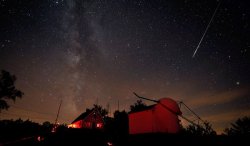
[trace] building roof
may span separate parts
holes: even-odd
[[[154,105],[145,106],[144,108],[133,111],[130,111],[129,114],[133,113],[140,112],[152,109],[158,104],[152,104]]]
[[[98,110],[95,108],[92,109],[83,113],[75,119],[72,123],[74,123],[80,120],[83,120],[90,115],[91,115],[91,113],[95,112],[95,114],[101,117],[102,117]]]
[[[163,98],[159,100],[157,104],[149,105],[151,106],[146,106],[145,108],[134,111],[129,112],[129,114],[134,113],[140,112],[153,109],[155,107],[158,105],[160,105],[160,106],[165,108],[167,110],[177,115],[178,115],[182,114],[178,105],[173,99],[169,98]]]

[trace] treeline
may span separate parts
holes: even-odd
[[[184,139],[188,138],[189,140],[193,138],[197,140],[197,136],[200,141],[202,140],[206,141],[215,140],[216,145],[218,141],[222,141],[225,143],[231,140],[230,142],[237,137],[250,137],[250,117],[246,117],[239,118],[239,119],[232,123],[230,127],[226,128],[224,131],[223,137],[216,135],[215,131],[212,128],[212,126],[209,122],[205,123],[205,127],[199,127],[191,125],[187,127],[183,127],[177,137]],[[54,125],[47,121],[41,124],[27,120],[17,119],[19,120],[0,120],[0,143],[3,143],[24,138],[31,137],[37,138],[39,136],[47,137],[49,136]],[[105,123],[105,130],[104,128],[105,135],[115,143],[119,145],[124,142],[128,142],[128,139],[133,140],[131,141],[140,139],[140,137],[129,137],[128,128],[129,130],[128,123],[128,113],[125,111],[115,111],[113,118],[106,116],[104,117]],[[148,140],[160,139],[158,138],[162,136],[164,140],[165,135],[149,135],[145,134],[141,139],[145,140],[145,137],[148,137]],[[65,134],[67,131],[66,125],[60,125],[58,129],[58,134]],[[175,141],[176,136],[170,135],[167,137],[173,137],[168,140]],[[103,109],[100,107],[101,110],[105,110]],[[102,112],[106,114],[106,112]],[[151,136],[158,136],[154,137]]]
[[[18,119],[16,120],[1,120],[0,123],[0,142],[6,142],[14,140],[23,138],[39,136],[40,135],[44,135],[50,132],[52,132],[51,131],[53,124],[52,124],[49,122],[45,122],[42,124],[41,124],[27,120]]]

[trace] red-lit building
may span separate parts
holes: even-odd
[[[95,108],[90,111],[87,111],[83,113],[77,118],[69,125],[67,126],[70,128],[79,128],[96,129],[103,129],[104,127],[104,121],[99,111]]]
[[[142,111],[135,112],[129,113],[129,134],[133,134],[154,133],[177,133],[180,129],[180,121],[177,116],[182,114],[178,105],[175,101],[169,98],[163,98],[156,104],[148,107]]]

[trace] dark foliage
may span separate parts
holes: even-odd
[[[108,115],[108,111],[100,105],[95,104],[94,103],[93,108],[89,109],[87,107],[86,112],[89,113],[94,109],[95,109],[96,107],[97,111],[99,111],[99,113],[100,113],[102,117],[106,117]]]
[[[224,130],[226,134],[231,136],[238,135],[242,135],[246,136],[246,135],[250,136],[250,117],[242,117],[244,118],[240,118],[235,121],[235,123],[232,123],[230,128],[227,128]]]
[[[189,125],[188,127],[184,128],[182,128],[182,133],[187,134],[185,135],[200,136],[212,136],[216,135],[216,133],[213,129],[211,124],[208,122],[206,121],[202,124],[204,125]]]
[[[6,111],[9,107],[9,106],[6,100],[10,99],[14,101],[17,97],[21,98],[23,94],[24,93],[17,89],[16,89],[14,84],[16,80],[16,78],[15,76],[10,74],[9,72],[2,70],[0,76],[0,110],[2,109],[6,109]]]
[[[141,101],[143,100],[137,100],[136,103],[133,103],[135,104],[130,106],[130,110],[131,112],[135,112],[143,110],[147,108],[147,105],[146,104]]]
[[[37,123],[33,122],[29,120],[24,121],[20,119],[16,120],[1,120],[0,123],[0,142],[11,141],[16,140],[22,138],[33,136],[43,135],[51,131],[52,124],[48,123],[50,122],[45,122],[41,125]]]
[[[20,119],[15,121],[11,120],[6,120],[0,121],[0,144],[6,145],[6,142],[11,142],[9,145],[15,146],[20,145],[32,146],[34,145],[38,146],[57,145],[92,145],[103,146],[110,142],[117,146],[124,146],[128,145],[132,146],[145,145],[153,145],[157,146],[166,145],[242,145],[248,143],[248,138],[243,136],[227,136],[213,135],[211,128],[211,124],[207,123],[207,131],[202,134],[198,133],[201,135],[191,133],[181,134],[153,133],[149,133],[134,135],[128,135],[128,114],[124,111],[116,111],[113,118],[107,118],[107,123],[110,127],[104,131],[93,129],[69,129],[62,125],[60,127],[55,133],[51,133],[51,128],[53,124],[45,122],[41,125],[28,120],[24,121]],[[41,137],[42,141],[38,141],[38,137]],[[34,137],[29,139],[23,139],[28,137]],[[23,141],[16,141],[21,139]]]
[[[119,112],[121,111],[115,111],[114,116],[114,123],[116,131],[117,134],[123,136],[127,135],[128,133],[128,116],[127,112],[123,111]]]
[[[127,141],[128,135],[128,113],[125,111],[115,111],[114,116],[114,118],[106,118],[105,123],[105,131],[110,138],[113,142],[119,145],[122,141],[123,142]]]

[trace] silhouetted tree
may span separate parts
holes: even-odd
[[[128,134],[128,114],[127,112],[123,110],[124,111],[119,112],[121,111],[115,111],[114,116],[115,124],[116,126],[116,130],[122,135],[124,135]]]
[[[48,128],[52,127],[54,125],[48,121],[44,121],[46,122],[43,122],[42,126]]]
[[[86,112],[88,113],[92,112],[90,111],[93,110],[95,108],[99,111],[102,116],[104,117],[108,115],[108,111],[105,109],[100,105],[95,104],[92,106],[95,106],[91,109],[88,109],[87,107]]]
[[[9,107],[9,106],[6,100],[10,99],[14,101],[15,101],[16,97],[17,97],[21,98],[23,94],[24,93],[17,89],[16,89],[14,84],[16,80],[16,78],[15,76],[10,74],[9,72],[2,70],[0,76],[0,112],[3,109],[7,110]]]
[[[235,122],[236,123],[231,123],[231,127],[229,128],[227,128],[223,131],[228,135],[250,135],[250,117],[245,116],[245,117],[237,119]]]
[[[141,101],[143,100],[137,100],[136,103],[133,103],[135,104],[130,106],[130,111],[133,112],[140,111],[146,108],[148,106],[146,104]]]
[[[209,122],[205,121],[203,126],[199,125],[189,125],[185,130],[184,128],[185,133],[192,135],[201,136],[209,136],[216,135],[216,133],[213,129],[211,124]]]
[[[48,121],[44,121],[46,122],[43,122],[42,127],[45,132],[51,132],[52,128],[53,128],[53,124]]]
[[[128,136],[128,114],[125,110],[121,111],[116,110],[114,113],[114,114],[113,118],[109,117],[106,118],[105,125],[105,130],[107,134],[112,140],[114,142],[118,145],[122,145],[125,143],[120,144],[120,142],[123,142],[127,140]]]
[[[118,110],[114,112],[114,119],[112,123],[112,127],[111,128],[113,129],[109,129],[112,131],[112,137],[114,138],[114,142],[118,143],[116,144],[119,145],[123,145],[123,143],[120,143],[126,141],[128,137],[129,129],[128,117],[128,113],[127,112],[123,110],[124,111],[118,111]]]

